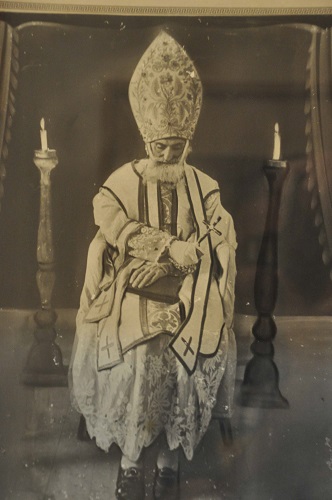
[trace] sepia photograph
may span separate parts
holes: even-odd
[[[125,4],[0,2],[0,372],[0,498],[6,500],[174,500],[330,500],[332,489],[332,7],[244,8],[166,4],[161,6]]]

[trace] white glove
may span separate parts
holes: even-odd
[[[181,266],[189,266],[197,264],[199,260],[203,253],[198,249],[196,244],[191,242],[175,240],[171,244],[169,250],[169,255],[171,259]]]

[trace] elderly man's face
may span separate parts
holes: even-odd
[[[178,162],[183,152],[185,146],[186,140],[179,138],[168,138],[154,141],[150,143],[151,149],[154,159],[161,163],[165,163],[170,164]]]

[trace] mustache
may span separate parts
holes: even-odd
[[[155,165],[159,166],[160,164],[160,166],[167,165],[175,165],[179,163],[179,159],[175,159],[173,160],[166,161],[162,161],[156,160],[154,161]]]

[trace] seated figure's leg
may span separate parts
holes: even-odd
[[[158,454],[157,461],[157,468],[159,469],[168,468],[177,471],[179,466],[179,449],[174,450],[170,450],[167,445],[167,443],[166,443],[161,446],[161,447]]]
[[[141,457],[136,461],[131,460],[131,459],[123,454],[121,460],[118,473],[116,489],[115,493],[118,500],[143,500],[145,497],[144,472],[143,461]]]
[[[166,441],[166,439],[161,446],[158,454],[156,472],[153,492],[154,498],[160,500],[165,499],[174,499],[178,498],[179,490],[179,449],[170,450]]]
[[[121,458],[121,465],[122,469],[128,469],[132,467],[134,467],[138,469],[143,469],[143,462],[142,458],[140,458],[136,461],[134,461],[130,459],[125,455],[123,454]]]

